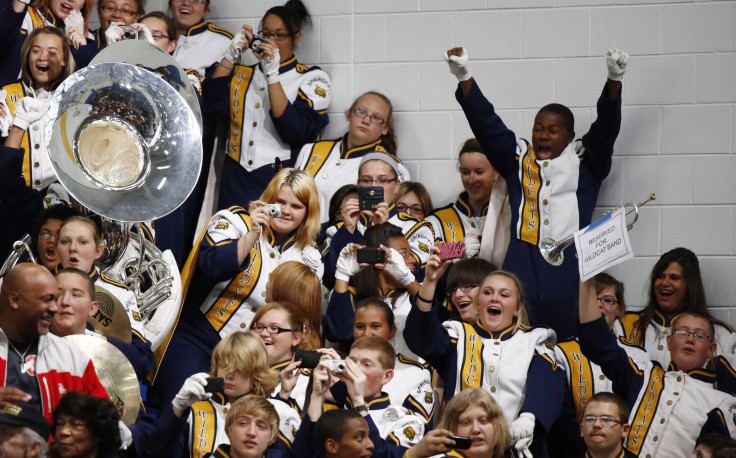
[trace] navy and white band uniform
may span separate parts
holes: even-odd
[[[321,254],[312,244],[319,230],[318,216],[319,210],[314,184],[309,176],[295,169],[282,169],[265,192],[263,198],[273,191],[274,196],[268,201],[282,204],[282,217],[271,217],[264,201],[254,202],[250,213],[239,206],[217,212],[210,220],[200,242],[188,261],[195,270],[190,279],[184,271],[183,284],[190,283],[182,311],[159,371],[156,384],[160,381],[162,401],[171,399],[186,378],[193,373],[208,370],[210,352],[221,339],[234,332],[247,330],[256,311],[265,304],[265,289],[270,272],[283,261],[297,261],[306,264],[319,276],[322,272]],[[306,205],[294,195],[306,196]]]
[[[554,353],[555,333],[547,327],[528,327],[523,325],[525,313],[520,288],[514,277],[503,271],[496,271],[486,277],[478,294],[477,307],[479,317],[475,325],[453,320],[440,323],[436,308],[440,304],[427,302],[423,298],[432,298],[438,280],[451,262],[440,263],[438,256],[433,255],[428,262],[425,280],[407,319],[404,335],[408,346],[436,369],[445,384],[444,393],[446,401],[466,388],[482,388],[489,391],[502,408],[513,436],[532,436],[528,423],[537,424],[539,432],[546,434],[559,415],[565,388],[564,374],[556,366]],[[543,437],[536,437],[531,450],[535,456],[547,456]]]
[[[393,107],[390,101],[385,95],[375,92],[367,92],[356,99],[345,114],[348,124],[348,131],[343,137],[304,145],[301,149],[295,163],[295,167],[305,171],[314,178],[319,193],[321,213],[320,220],[322,224],[330,219],[328,213],[330,200],[334,193],[344,185],[354,184],[363,156],[371,152],[385,152],[394,156],[398,165],[398,182],[410,181],[410,173],[396,156],[396,141],[393,133],[392,118]]]
[[[229,117],[229,127],[218,207],[223,208],[255,200],[281,166],[292,164],[300,148],[305,144],[316,139],[317,135],[328,123],[327,110],[331,96],[331,84],[329,76],[317,67],[308,67],[298,62],[293,52],[301,37],[301,33],[290,34],[286,24],[277,14],[267,14],[262,21],[262,34],[269,33],[269,40],[259,46],[263,56],[255,54],[248,46],[252,39],[252,29],[246,24],[236,36],[227,53],[212,75],[203,82],[204,114],[218,118]]]
[[[531,145],[508,129],[473,79],[467,67],[467,53],[462,47],[448,51],[450,68],[460,81],[455,95],[463,110],[474,134],[492,165],[507,182],[512,216],[510,241],[503,267],[517,274],[527,289],[527,307],[531,324],[543,323],[552,327],[561,339],[575,335],[578,265],[573,246],[567,248],[562,266],[552,266],[542,257],[537,245],[546,237],[559,241],[589,224],[601,184],[610,171],[613,148],[621,123],[621,81],[628,55],[619,51],[609,54],[609,78],[597,103],[597,119],[580,141],[574,141],[573,121],[544,107],[536,116]],[[572,115],[565,107],[554,105],[561,111]]]
[[[736,437],[736,425],[732,419],[736,404],[736,398],[714,388],[715,374],[702,368],[703,364],[714,353],[716,345],[711,334],[712,328],[705,317],[691,315],[683,316],[677,323],[688,335],[670,335],[667,340],[674,361],[665,370],[656,362],[647,361],[643,364],[637,364],[617,345],[615,336],[608,332],[607,325],[596,306],[594,290],[587,282],[580,287],[580,315],[579,338],[581,350],[593,361],[601,366],[605,375],[611,379],[614,392],[622,396],[631,408],[630,423],[632,427],[625,444],[626,448],[639,456],[688,457],[695,445],[695,440],[700,433],[715,432]],[[700,334],[697,338],[693,333]]]

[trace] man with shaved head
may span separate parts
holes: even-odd
[[[64,392],[74,390],[106,398],[107,394],[96,374],[92,363],[88,356],[71,343],[48,332],[54,315],[57,311],[56,299],[58,292],[58,285],[52,274],[43,266],[30,263],[21,263],[6,274],[0,292],[0,406],[17,402],[25,402],[37,406],[43,415],[50,421],[52,412]]]

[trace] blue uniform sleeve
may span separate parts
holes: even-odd
[[[582,142],[585,147],[585,152],[582,165],[590,169],[592,173],[600,183],[610,172],[615,141],[620,130],[621,120],[621,107],[622,101],[621,96],[615,100],[608,100],[605,96],[605,88],[597,103],[597,118],[592,124],[589,131],[582,137]]]
[[[376,457],[397,458],[401,458],[408,449],[408,448],[393,444],[382,438],[379,430],[373,421],[370,415],[364,417],[369,426],[369,437],[374,445],[373,456]]]
[[[467,96],[463,97],[459,85],[455,95],[465,114],[474,135],[478,140],[485,154],[495,169],[504,177],[513,172],[515,159],[514,154],[516,150],[516,138],[513,132],[509,130],[495,111],[493,106],[483,94],[474,80],[471,89]]]
[[[328,124],[329,120],[326,112],[319,113],[313,109],[311,103],[302,98],[298,95],[294,102],[288,104],[284,112],[279,118],[270,115],[280,139],[289,144],[292,149],[292,159],[296,159],[301,147],[305,144],[316,140],[320,131]]]
[[[340,342],[351,343],[354,339],[354,316],[352,300],[352,295],[349,291],[341,293],[333,291],[330,297],[326,311],[322,321],[323,333],[323,337],[333,342]]]
[[[611,333],[603,316],[597,320],[580,324],[578,328],[579,341],[581,350],[590,360],[601,367],[604,373],[612,382],[614,392],[622,396],[632,405],[644,382],[644,373],[628,356],[625,350],[618,345],[615,336]]]
[[[320,457],[320,449],[314,438],[314,430],[315,422],[310,419],[309,414],[306,413],[297,432],[294,439],[291,450],[291,456],[294,458],[315,458]]]
[[[521,412],[531,412],[543,427],[545,432],[549,431],[560,413],[565,393],[566,383],[564,375],[547,356],[535,353],[529,366],[526,390],[524,402],[521,408]]]
[[[188,424],[186,416],[180,417],[176,416],[171,405],[167,405],[162,411],[155,428],[146,442],[145,445],[144,455],[150,457],[173,456],[186,456],[187,426]]]
[[[351,233],[342,225],[337,231],[331,240],[329,249],[326,256],[323,260],[324,268],[323,283],[327,289],[334,289],[335,280],[336,264],[342,249],[350,243],[361,243],[363,238],[356,228],[356,233]]]
[[[133,446],[136,452],[136,456],[142,457],[145,456],[145,448],[146,442],[155,429],[157,417],[151,412],[146,412],[141,403],[138,417],[134,424],[128,426],[133,438]],[[131,455],[126,452],[126,457]]]
[[[222,281],[231,278],[238,273],[243,271],[248,265],[250,258],[246,257],[243,264],[239,264],[237,258],[237,240],[233,240],[232,243],[221,245],[212,245],[204,239],[200,247],[198,262],[198,273],[217,281]]]
[[[16,81],[21,69],[21,61],[20,50],[26,35],[21,33],[20,30],[27,11],[27,7],[20,13],[16,13],[13,8],[13,0],[0,0],[0,43],[4,43],[0,48],[0,87],[6,84]]]
[[[229,114],[230,100],[230,93],[229,89],[230,83],[232,77],[230,75],[216,78],[208,77],[202,81],[202,85],[203,115],[214,118],[226,118]]]
[[[0,146],[0,199],[4,203],[8,213],[12,215],[14,220],[25,225],[21,229],[25,232],[30,232],[31,224],[39,212],[43,210],[43,197],[41,192],[27,186],[22,174],[22,168],[24,156],[24,150]]]
[[[75,61],[75,70],[78,70],[87,66],[98,53],[99,49],[97,42],[94,39],[86,38],[88,44],[78,47],[80,48],[76,49],[72,46],[71,51]]]
[[[150,342],[136,331],[132,331],[132,340],[130,345],[109,337],[108,341],[121,351],[132,365],[139,380],[145,380],[153,367],[154,361],[154,357]]]

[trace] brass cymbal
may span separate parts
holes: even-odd
[[[79,347],[82,351],[88,355],[94,364],[97,377],[105,388],[110,398],[117,405],[122,421],[127,425],[134,423],[137,418],[141,399],[139,383],[132,365],[121,351],[112,344],[98,337],[83,335],[72,335],[64,337]]]
[[[129,316],[121,302],[108,290],[98,285],[95,285],[95,299],[98,303],[98,312],[93,316],[88,318],[87,322],[93,327],[94,331],[109,338],[113,338],[124,343],[130,344],[132,341],[132,330]]]

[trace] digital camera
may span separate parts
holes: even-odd
[[[134,40],[138,39],[138,31],[133,28],[129,26],[123,26],[125,25],[119,27],[122,29],[123,34],[122,35],[122,39],[130,39]]]
[[[267,204],[263,206],[265,207],[268,212],[271,218],[276,218],[281,217],[282,213],[282,208],[281,204]]]
[[[327,366],[330,372],[338,374],[339,373],[346,373],[346,364],[344,360],[334,359],[328,359],[320,361],[326,366]]]
[[[250,43],[250,46],[249,44],[251,50],[257,52],[261,52],[260,46],[264,43],[266,42],[266,40],[258,35],[252,34],[253,38]]]

